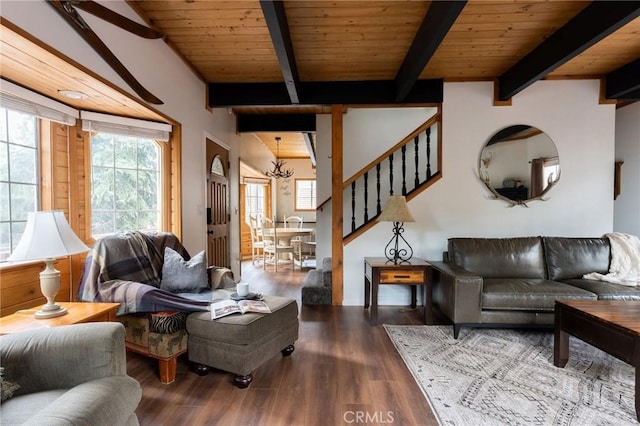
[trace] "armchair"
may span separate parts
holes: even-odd
[[[12,397],[3,402],[0,408],[0,417],[2,425],[139,425],[135,410],[141,400],[142,392],[139,382],[127,375],[124,339],[125,331],[123,325],[116,323],[86,323],[74,325],[28,331],[0,336],[0,364],[4,367],[5,379],[16,382],[19,386]]]
[[[209,282],[202,283],[198,291],[192,289],[182,292],[170,291],[163,286],[163,267],[166,248],[170,248],[185,260],[191,259],[187,251],[174,234],[161,232],[146,232],[131,231],[108,236],[96,241],[86,259],[78,293],[78,300],[93,302],[120,302],[121,306],[115,319],[126,326],[126,349],[158,360],[160,380],[167,385],[175,380],[178,357],[187,351],[186,315],[190,312],[207,311],[212,297],[211,289],[233,285],[234,281],[230,270],[226,268],[209,267],[206,272]]]

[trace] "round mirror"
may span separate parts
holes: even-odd
[[[558,152],[554,143],[545,133],[534,127],[527,125],[514,125],[496,132],[488,141],[483,148],[480,156],[479,169],[479,176],[496,199],[501,199],[508,202],[512,205],[526,205],[527,201],[540,199],[544,200],[544,196],[558,181],[560,177],[560,166]]]

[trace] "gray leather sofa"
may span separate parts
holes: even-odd
[[[90,426],[139,425],[135,411],[143,393],[138,382],[126,373],[125,330],[122,324],[113,323],[89,323],[34,330],[0,336],[0,362],[4,369],[4,378],[19,385],[13,396],[3,402],[0,408],[0,425]]]
[[[593,272],[608,273],[610,260],[610,247],[608,238],[517,237],[513,238],[450,238],[443,262],[431,262],[433,269],[433,291],[434,305],[454,324],[454,338],[458,338],[461,327],[502,327],[553,326],[555,301],[563,299],[602,300],[640,300],[640,288],[584,279],[582,275]]]

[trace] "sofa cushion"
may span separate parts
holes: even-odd
[[[452,238],[448,240],[448,255],[451,262],[471,272],[486,278],[545,278],[545,269],[541,237],[521,237],[519,238]]]
[[[164,260],[162,268],[162,276],[160,289],[175,293],[190,292],[199,292],[209,289],[205,253],[204,250],[190,258],[192,259],[186,260],[177,252],[169,247],[165,247]]]
[[[543,242],[549,280],[562,281],[569,279],[580,278],[584,275],[592,272],[596,272],[604,274],[608,273],[610,258],[610,244],[608,238],[574,238],[552,237],[543,237]]]
[[[562,282],[588,291],[596,294],[599,300],[640,300],[640,287],[631,287],[597,280],[575,279],[568,280]]]
[[[597,300],[596,294],[566,284],[542,279],[511,279],[484,279],[481,299],[482,309],[505,310],[533,310],[554,311],[555,301],[559,299],[588,300]]]
[[[42,408],[54,403],[62,395],[68,390],[66,389],[56,389],[16,396],[2,403],[1,410],[1,423],[3,426],[16,425],[23,425],[29,419],[38,413]]]

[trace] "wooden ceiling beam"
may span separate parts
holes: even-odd
[[[592,2],[566,24],[552,34],[523,58],[498,78],[499,101],[506,101],[533,83],[576,56],[636,18],[640,15],[640,2],[615,1]]]
[[[431,3],[427,12],[404,59],[402,64],[395,77],[396,89],[395,102],[402,102],[415,83],[451,27],[465,6],[467,1],[435,1]]]
[[[241,133],[254,132],[315,132],[316,128],[316,118],[315,114],[238,114],[236,122],[237,132]]]
[[[396,101],[395,80],[363,81],[302,82],[301,81],[299,105],[305,105],[366,104],[371,105],[408,103],[419,104],[441,103],[443,99],[443,79],[431,79],[427,80],[417,80],[401,103]],[[287,93],[287,89],[284,83],[209,83],[209,107],[266,106],[291,105],[291,101]]]
[[[610,99],[633,100],[640,100],[640,58],[617,69],[606,75],[606,98]]]
[[[299,76],[295,59],[294,52],[287,20],[283,1],[277,0],[259,0],[263,13],[278,59],[288,94],[292,104],[299,104]]]

